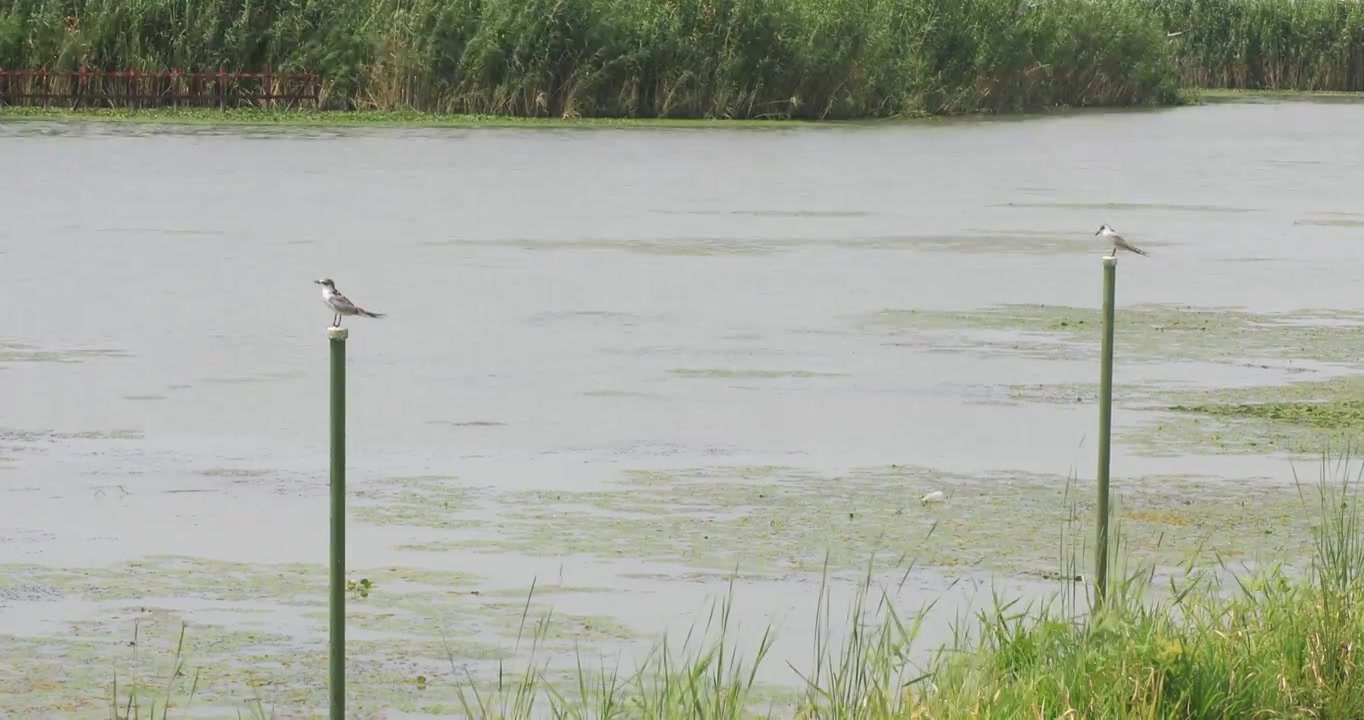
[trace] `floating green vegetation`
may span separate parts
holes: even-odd
[[[215,477],[248,478],[257,478],[266,477],[272,473],[268,470],[249,468],[209,468],[198,471],[200,475]]]
[[[646,392],[610,389],[582,391],[582,395],[588,397],[611,398],[626,398],[649,399],[657,400],[662,399],[666,399],[664,395]]]
[[[484,489],[461,484],[459,478],[453,476],[425,475],[421,476],[391,476],[376,482],[357,486],[350,494],[355,503],[351,514],[356,520],[373,524],[450,529],[473,529],[483,524],[484,518],[479,515],[486,493]]]
[[[1350,376],[1330,380],[1244,388],[1220,389],[1169,396],[1163,408],[1178,415],[1150,422],[1138,428],[1129,439],[1134,443],[1175,453],[1192,449],[1230,453],[1261,453],[1284,452],[1295,454],[1315,453],[1325,442],[1335,446],[1348,446],[1364,438],[1364,377]]]
[[[543,251],[613,251],[655,255],[678,256],[765,255],[800,247],[800,242],[772,239],[710,238],[677,237],[657,240],[606,238],[584,238],[556,241],[521,239],[488,241],[482,240],[436,240],[422,243],[431,246],[463,246],[470,245]]]
[[[1311,219],[1302,219],[1294,222],[1295,225],[1307,225],[1333,227],[1355,228],[1364,227],[1364,219],[1334,218],[1315,218]]]
[[[197,673],[194,704],[201,709],[240,705],[255,698],[282,711],[325,706],[326,682],[326,629],[327,569],[322,565],[258,565],[162,555],[106,568],[65,569],[31,565],[0,565],[0,602],[97,603],[94,618],[52,627],[37,636],[0,637],[0,714],[24,717],[90,717],[101,704],[107,713],[111,673],[118,673],[121,688],[136,686],[139,706],[171,699],[182,707]],[[439,706],[452,713],[463,676],[461,667],[507,661],[524,617],[543,615],[541,637],[545,648],[567,654],[579,645],[633,639],[637,635],[617,620],[592,613],[580,615],[548,610],[540,596],[580,589],[538,585],[534,594],[502,588],[484,598],[477,579],[463,573],[406,567],[351,568],[348,605],[348,673],[357,708],[375,712],[390,708],[413,713]],[[180,656],[192,658],[194,664],[174,670]],[[429,678],[420,694],[416,686],[418,675]]]
[[[1330,90],[1256,89],[1202,88],[1186,93],[1190,102],[1209,103],[1235,103],[1256,102],[1260,103],[1312,101],[1326,103],[1357,103],[1364,102],[1364,95],[1357,90]]]
[[[1084,211],[1103,210],[1130,212],[1139,211],[1168,212],[1188,212],[1200,214],[1213,213],[1240,213],[1263,212],[1263,209],[1217,205],[1195,204],[1098,202],[1011,202],[993,207],[1013,207],[1063,209]]]
[[[1015,406],[1025,404],[1068,405],[1088,405],[1097,407],[1099,386],[1097,382],[1089,383],[1041,383],[986,385],[968,385],[958,388],[957,392],[970,404]],[[1152,383],[1123,383],[1113,388],[1113,399],[1116,406],[1129,406],[1148,401],[1167,391]]]
[[[1361,545],[1357,493],[1341,493],[1327,481],[1317,488],[1282,488],[1296,499],[1298,525],[1263,525],[1255,511],[1267,500],[1240,489],[1246,503],[1231,515],[1255,532],[1311,534],[1306,543],[1283,543],[1283,557],[1314,559],[1310,567],[1273,565],[1235,580],[1238,593],[1221,581],[1225,567],[1161,578],[1171,592],[1165,600],[1142,595],[1160,589],[1136,558],[1143,550],[1130,542],[1133,527],[1150,522],[1172,533],[1200,524],[1209,496],[1185,500],[1183,509],[1152,501],[1169,487],[1189,493],[1207,485],[1197,477],[1148,478],[1119,509],[1119,561],[1106,607],[1085,617],[1073,582],[1045,606],[1021,608],[1002,597],[922,669],[915,664],[917,634],[925,616],[900,619],[893,598],[864,574],[846,616],[846,635],[831,626],[829,584],[823,583],[814,627],[815,655],[796,689],[759,686],[754,681],[774,638],[770,628],[748,653],[733,647],[729,601],[683,640],[681,652],[664,642],[634,672],[584,664],[578,639],[619,639],[625,632],[612,620],[585,615],[556,626],[552,611],[527,629],[530,602],[490,602],[486,607],[532,649],[523,674],[501,662],[483,672],[462,667],[467,657],[508,658],[493,648],[446,635],[453,599],[445,599],[442,617],[428,603],[383,607],[421,594],[401,590],[406,578],[426,571],[397,568],[364,572],[375,591],[355,603],[357,631],[348,642],[348,706],[363,716],[386,711],[530,719],[532,697],[570,718],[633,710],[643,717],[691,717],[699,704],[728,719],[767,705],[769,716],[905,718],[926,717],[1018,717],[1065,705],[1113,718],[1136,707],[1142,717],[1176,717],[1194,693],[1222,717],[1268,709],[1334,708],[1330,716],[1355,717],[1359,701],[1358,645]],[[74,623],[48,638],[0,638],[0,673],[0,712],[23,717],[92,717],[110,706],[171,709],[181,714],[245,708],[247,718],[314,713],[326,704],[326,643],[267,630],[227,630],[211,623],[186,624],[181,611],[145,603],[103,607],[111,618]],[[250,567],[168,557],[167,575],[185,571],[250,573]],[[426,638],[395,636],[382,622],[405,614],[424,617]],[[784,467],[734,468],[742,481],[779,481],[791,475]],[[43,567],[0,568],[0,583],[39,582]],[[643,471],[632,478],[650,491],[679,483],[679,475]],[[127,568],[92,570],[103,582],[120,582]],[[1252,667],[1229,695],[1225,678]],[[912,469],[890,468],[871,471],[900,477]],[[1064,539],[1068,520],[1051,529]],[[1169,700],[1168,687],[1190,688]],[[304,638],[321,636],[316,627],[305,627]],[[437,584],[459,583],[457,576],[445,576]]]
[[[702,649],[686,651],[693,634],[689,631],[680,657],[664,645],[635,676],[578,669],[565,678],[537,672],[534,657],[512,682],[466,698],[462,708],[469,717],[533,718],[534,700],[544,697],[556,717],[638,716],[739,718],[749,716],[886,720],[950,718],[1089,717],[1359,717],[1364,711],[1364,685],[1358,637],[1364,629],[1364,587],[1358,570],[1364,563],[1358,490],[1345,467],[1341,485],[1326,476],[1301,509],[1313,517],[1314,537],[1308,556],[1290,555],[1254,570],[1237,571],[1225,565],[1164,576],[1133,562],[1129,548],[1118,541],[1114,570],[1103,606],[1089,603],[1075,582],[1038,604],[1000,595],[970,622],[961,624],[926,665],[915,661],[927,613],[905,618],[898,614],[893,590],[862,576],[839,630],[831,629],[827,575],[814,622],[814,652],[810,666],[795,669],[802,681],[796,693],[765,693],[753,681],[771,646],[771,630],[747,653],[739,653],[729,637],[729,602],[718,611],[718,631],[707,622]]]
[[[1092,239],[1066,231],[1031,231],[1022,229],[1010,231],[974,231],[958,234],[930,235],[904,235],[856,238],[831,241],[836,246],[864,250],[904,250],[938,252],[991,254],[1004,253],[1042,255],[1067,254],[1093,249]]]
[[[201,378],[203,382],[218,384],[244,384],[270,382],[277,380],[286,380],[304,377],[305,373],[298,371],[274,371],[250,375]]]
[[[1364,377],[1346,376],[1327,380],[1219,389],[1172,388],[1148,383],[1124,384],[1114,388],[1114,406],[1124,408],[1113,441],[1148,456],[1176,457],[1190,454],[1230,454],[1313,453],[1324,443],[1336,445],[1364,437]],[[969,403],[1008,405],[1031,403],[1098,407],[1098,383],[1054,383],[970,387],[963,390]]]
[[[776,370],[721,368],[683,368],[670,370],[676,376],[691,378],[732,379],[765,379],[788,378],[845,377],[846,373],[837,373],[802,370]]]
[[[1196,308],[1165,305],[1138,305],[1119,308],[1114,332],[1120,339],[1117,353],[1121,358],[1147,361],[1196,360],[1240,365],[1255,359],[1326,362],[1354,366],[1364,363],[1364,342],[1361,333],[1342,331],[1364,329],[1364,312],[1317,310],[1280,314],[1258,314],[1230,308]],[[1056,359],[1097,358],[1100,346],[1101,317],[1099,308],[1037,305],[1003,305],[972,311],[886,310],[861,319],[863,326],[899,334],[913,334],[915,345],[995,355],[1013,353]]]
[[[0,339],[0,363],[12,362],[57,363],[79,363],[94,359],[131,357],[131,354],[123,350],[103,348],[82,348],[46,349],[26,343],[14,340]]]
[[[722,467],[669,472],[633,472],[619,488],[589,492],[518,492],[499,497],[507,515],[489,523],[496,531],[426,547],[434,552],[466,548],[482,552],[581,554],[610,558],[679,563],[695,568],[779,576],[819,570],[826,550],[832,567],[842,570],[858,568],[874,552],[891,564],[900,556],[913,558],[919,565],[1040,574],[1054,570],[1069,544],[1087,541],[1090,493],[1076,493],[1064,477],[1001,472],[982,476],[951,475],[924,468],[894,466],[861,470],[834,478],[790,468],[753,469]],[[1297,492],[1268,484],[1234,484],[1208,478],[1115,478],[1123,510],[1133,512],[1124,529],[1137,556],[1160,565],[1176,565],[1200,548],[1236,558],[1309,543]],[[934,490],[946,491],[946,502],[921,505],[918,498]],[[1078,519],[1083,526],[1073,538],[1060,529]],[[1266,526],[1278,529],[1269,537],[1263,533]]]
[[[141,439],[143,435],[142,431],[134,429],[121,429],[78,431],[73,432],[49,430],[39,430],[12,428],[0,428],[0,441],[24,443],[53,442],[67,440],[130,440]]]

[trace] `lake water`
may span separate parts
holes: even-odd
[[[852,578],[869,550],[914,555],[915,544],[877,539],[934,518],[974,531],[911,574],[904,609],[945,594],[946,619],[988,597],[988,582],[1033,594],[1055,588],[994,556],[1010,530],[1014,487],[1024,510],[1056,502],[1069,472],[1086,499],[1094,476],[1095,403],[1003,400],[1010,386],[1087,387],[1098,379],[1093,347],[1039,353],[1017,328],[975,325],[934,335],[905,317],[1014,304],[1096,308],[1101,294],[1099,224],[1108,222],[1151,256],[1121,256],[1118,302],[1261,313],[1360,312],[1364,103],[1240,102],[1179,109],[882,125],[777,129],[277,129],[19,121],[0,123],[0,481],[0,671],[0,717],[87,717],[107,710],[112,674],[165,680],[183,620],[189,666],[204,668],[196,706],[231,716],[254,697],[290,718],[325,703],[328,313],[312,280],[323,276],[384,320],[348,318],[349,575],[376,583],[368,598],[352,596],[353,689],[358,718],[444,712],[464,667],[482,682],[510,650],[532,580],[539,608],[554,607],[556,647],[599,649],[608,665],[704,618],[738,565],[734,595],[742,645],[773,621],[784,628],[764,681],[795,683],[783,660],[808,660],[823,551],[844,552],[835,569]],[[1183,389],[1282,384],[1289,370],[1325,377],[1353,372],[1353,362],[1226,362],[1260,354],[1229,336],[1223,353],[1127,361],[1119,333],[1117,385]],[[1200,477],[1211,486],[1279,492],[1292,473],[1281,454],[1163,451],[1118,441],[1114,478]],[[1115,436],[1150,414],[1119,408]],[[944,488],[949,502],[923,507],[918,497]],[[949,637],[942,619],[929,624],[927,641]]]

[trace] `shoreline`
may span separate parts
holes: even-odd
[[[840,127],[929,120],[934,118],[913,118],[830,121],[750,119],[602,118],[562,118],[491,115],[441,114],[413,111],[368,110],[352,111],[300,109],[265,110],[252,108],[206,109],[149,108],[145,109],[113,108],[93,108],[79,109],[15,106],[0,108],[0,122],[45,121],[82,121],[137,124],[214,125],[307,127],[432,128],[473,129],[563,128],[660,129],[716,128],[777,129]]]
[[[264,110],[251,108],[215,109],[150,108],[146,109],[110,108],[67,109],[24,106],[0,107],[0,122],[42,121],[227,126],[495,129],[545,128],[562,129],[743,129],[756,130],[876,127],[989,120],[1018,120],[1097,112],[1150,112],[1182,107],[1243,102],[1300,101],[1343,103],[1364,103],[1364,93],[1327,91],[1229,90],[1192,88],[1183,90],[1182,102],[1174,105],[1123,107],[1064,107],[1004,113],[973,113],[961,115],[901,116],[847,120],[677,118],[565,118],[488,115],[439,114],[426,112],[377,110],[341,111],[302,109]]]
[[[105,123],[242,126],[402,128],[503,129],[541,128],[568,129],[721,129],[780,130],[877,127],[991,120],[1019,120],[1098,112],[1150,112],[1202,104],[1196,94],[1187,94],[1178,105],[1063,107],[1000,113],[979,112],[956,115],[924,115],[835,120],[786,119],[534,117],[495,115],[442,114],[412,111],[368,110],[350,111],[299,109],[266,110],[251,108],[215,109],[145,108],[82,108],[16,106],[0,107],[0,122],[49,121],[81,121]]]

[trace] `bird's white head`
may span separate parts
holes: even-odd
[[[1111,229],[1106,224],[1102,224],[1098,230],[1096,231],[1095,235],[1099,235],[1107,232],[1111,232]]]
[[[334,289],[334,283],[332,279],[328,278],[323,278],[325,279],[313,280],[314,284],[322,285],[327,288]]]

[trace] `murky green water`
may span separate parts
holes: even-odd
[[[949,621],[989,596],[988,582],[1032,595],[1051,590],[1063,555],[1086,552],[1095,451],[1100,225],[1108,222],[1152,255],[1120,259],[1114,471],[1130,548],[1142,559],[1168,566],[1201,549],[1250,560],[1282,551],[1301,558],[1310,534],[1289,461],[1313,478],[1313,431],[1337,444],[1355,434],[1352,409],[1302,410],[1302,401],[1335,397],[1363,359],[1358,179],[1364,172],[1364,105],[1284,102],[906,126],[772,130],[264,130],[0,122],[0,380],[5,386],[0,448],[0,718],[107,716],[113,674],[167,687],[183,622],[186,667],[201,672],[194,705],[208,715],[256,705],[302,715],[325,704],[327,501],[327,321],[312,279],[324,276],[385,320],[349,319],[350,576],[373,587],[351,597],[354,705],[365,716],[452,713],[459,681],[491,682],[499,661],[525,657],[514,645],[532,582],[531,622],[553,607],[545,639],[572,664],[574,647],[626,663],[664,633],[683,634],[725,590],[733,569],[741,644],[779,623],[766,683],[796,682],[784,661],[806,663],[823,558],[845,576],[915,557],[920,567],[899,595],[907,612],[943,596],[926,640],[946,640]],[[920,496],[941,488],[948,501],[922,506]],[[183,698],[192,672],[170,684]]]

